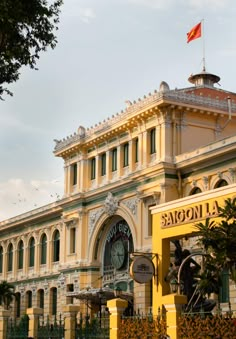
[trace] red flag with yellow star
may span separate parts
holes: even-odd
[[[200,23],[193,27],[187,34],[187,43],[188,43],[193,40],[201,37],[201,21]]]

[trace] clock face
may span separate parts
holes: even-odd
[[[117,269],[119,269],[123,266],[125,259],[125,250],[123,242],[119,239],[112,245],[111,252],[111,262],[113,266]]]

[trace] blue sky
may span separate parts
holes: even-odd
[[[221,77],[220,87],[230,91],[235,91],[236,69],[235,65],[236,49],[235,39],[236,27],[236,2],[232,0],[79,0],[64,0],[59,28],[57,47],[42,54],[38,64],[39,71],[22,68],[20,80],[9,88],[14,92],[14,97],[6,97],[0,104],[0,156],[1,160],[0,179],[0,221],[54,201],[63,194],[63,161],[53,156],[54,139],[61,139],[75,132],[79,126],[90,127],[125,108],[125,100],[135,100],[159,88],[161,81],[166,81],[172,89],[190,86],[187,79],[191,73],[202,71],[203,41],[205,45],[206,69]],[[186,33],[204,18],[204,37],[186,44]]]

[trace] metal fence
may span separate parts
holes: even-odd
[[[29,321],[27,314],[26,316],[23,316],[17,323],[16,319],[9,318],[7,325],[7,333],[6,335],[7,339],[24,339],[28,337],[28,333]]]
[[[49,321],[49,317],[46,318],[46,321],[43,317],[39,320],[38,335],[38,339],[42,339],[46,338],[51,339],[63,339],[64,337],[64,322],[62,318],[61,313],[58,320],[55,315],[55,317],[53,322],[51,322]]]
[[[92,318],[88,315],[83,316],[81,313],[79,320],[78,321],[76,317],[75,338],[76,339],[109,339],[110,337],[109,316],[109,314],[102,314],[101,316]]]

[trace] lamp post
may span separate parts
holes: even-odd
[[[172,279],[170,282],[170,288],[172,293],[177,293],[179,284],[178,283],[177,279]]]
[[[99,320],[100,328],[101,328],[102,312],[102,300],[104,292],[103,292],[101,288],[98,292],[99,304]]]

